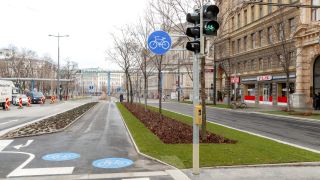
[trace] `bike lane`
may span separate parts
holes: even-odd
[[[166,170],[173,170],[173,168],[142,156],[137,153],[132,143],[123,123],[120,115],[114,103],[100,102],[96,107],[92,109],[64,132],[26,138],[22,138],[16,139],[6,145],[5,140],[0,140],[0,162],[2,162],[0,166],[0,178],[13,177],[20,177],[31,176],[31,177],[51,175],[105,175],[118,174],[116,177],[126,176],[145,177],[143,174],[156,179],[173,179]],[[133,176],[140,171],[140,175]]]

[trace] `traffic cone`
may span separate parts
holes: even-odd
[[[18,109],[22,109],[23,108],[22,103],[22,98],[20,96],[19,101],[19,105]]]
[[[10,102],[9,103],[9,98],[6,98],[5,109],[7,112],[9,110]]]

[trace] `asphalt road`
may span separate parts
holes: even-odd
[[[0,141],[0,178],[13,177],[19,177],[23,179],[28,179],[25,176],[33,175],[29,179],[35,179],[40,177],[42,179],[72,179],[85,178],[122,179],[138,177],[152,180],[173,179],[168,170],[172,170],[172,168],[150,159],[144,157],[138,154],[135,149],[126,130],[119,113],[114,103],[104,101],[98,104],[64,132],[26,138],[18,138],[8,144],[4,140]],[[100,168],[93,165],[93,161],[107,158],[124,158],[133,162],[133,164],[125,167],[117,168]],[[72,160],[52,161],[44,160],[43,156],[60,152],[75,153],[81,156]],[[14,147],[20,144],[26,144],[30,140],[34,140],[28,146],[17,149]],[[32,159],[22,167],[28,158]],[[109,165],[111,164],[105,163],[101,165]],[[52,174],[56,176],[48,176]],[[61,176],[57,175],[61,172]]]
[[[287,117],[284,118],[258,114],[254,113],[247,113],[227,110],[223,109],[213,108],[207,107],[207,120],[239,129],[262,135],[271,138],[294,144],[305,147],[320,151],[320,121],[299,120]],[[173,111],[192,116],[193,111],[192,109],[192,105],[180,103],[163,103],[163,108]],[[159,106],[155,103],[152,103],[153,106]]]

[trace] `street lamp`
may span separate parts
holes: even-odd
[[[57,80],[57,88],[56,93],[57,95],[59,91],[59,98],[61,101],[61,96],[60,81],[60,52],[59,41],[60,41],[59,39],[62,37],[69,37],[69,35],[60,35],[58,32],[58,35],[53,35],[49,34],[48,36],[52,37],[56,37],[58,39],[58,65]]]

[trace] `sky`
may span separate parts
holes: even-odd
[[[109,33],[115,32],[117,28],[124,26],[126,24],[134,24],[142,14],[147,4],[147,0],[0,0],[0,49],[13,45],[19,48],[26,48],[35,51],[39,56],[48,55],[57,63],[57,51],[58,43],[56,38],[47,36],[51,34],[69,35],[69,37],[60,38],[60,62],[62,63],[67,59],[77,62],[80,68],[100,67],[106,69],[118,69],[116,65],[111,63],[106,56],[105,51],[112,46],[112,40]]]

